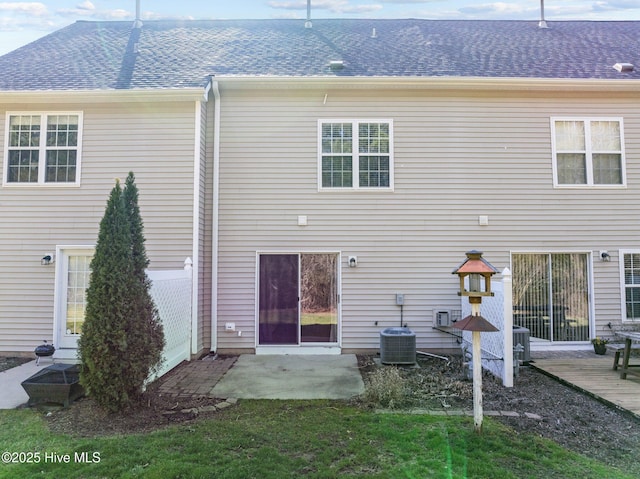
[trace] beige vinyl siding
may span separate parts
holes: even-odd
[[[639,229],[634,206],[640,201],[640,120],[637,96],[577,93],[399,90],[269,90],[245,92],[222,88],[222,102],[220,214],[219,347],[225,350],[255,347],[256,251],[342,251],[342,347],[347,350],[378,347],[380,328],[399,325],[401,313],[395,303],[395,293],[405,293],[404,320],[417,334],[419,348],[456,348],[454,339],[433,329],[433,307],[459,308],[456,279],[451,273],[469,249],[480,249],[499,270],[510,265],[510,251],[594,251],[593,278],[597,332],[609,321],[621,320],[617,248],[639,246]],[[394,119],[395,192],[317,191],[317,121],[323,119]],[[615,116],[624,118],[627,166],[627,188],[567,189],[553,187],[550,118],[554,116]],[[242,337],[223,331],[227,320],[243,331]],[[607,249],[612,255],[611,263],[602,263],[597,257],[599,249]],[[348,255],[358,255],[358,268],[347,268]],[[297,227],[297,215],[308,215],[308,226]],[[489,215],[489,226],[478,226],[478,215]]]
[[[83,111],[84,119],[81,183],[79,187],[1,187],[0,193],[0,352],[31,352],[44,339],[51,340],[53,332],[53,314],[55,265],[42,266],[39,259],[47,253],[55,253],[56,245],[91,245],[96,243],[99,223],[115,178],[125,179],[129,171],[134,171],[140,192],[140,206],[145,228],[146,244],[152,269],[181,269],[185,258],[192,255],[194,126],[193,103],[123,103],[55,105],[55,111]],[[48,111],[47,105],[3,105],[0,111],[0,142],[4,142],[6,111]]]

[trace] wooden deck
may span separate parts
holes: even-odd
[[[534,359],[531,366],[543,372],[595,397],[604,402],[626,411],[640,419],[640,377],[628,375],[626,380],[620,379],[620,371],[613,371],[613,353],[602,356],[592,354],[586,357],[576,357],[556,358]],[[632,357],[631,363],[638,362],[639,357]]]

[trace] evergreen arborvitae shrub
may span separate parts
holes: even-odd
[[[130,405],[139,398],[148,375],[159,365],[164,344],[164,338],[157,312],[149,293],[150,283],[144,272],[144,267],[148,264],[137,200],[137,192],[131,175],[131,184],[129,192],[123,191],[118,180],[111,192],[100,228],[96,249],[91,264],[91,276],[86,295],[85,321],[78,345],[81,364],[81,382],[88,393],[103,407],[112,411],[120,410]],[[134,250],[138,252],[138,259],[134,258]]]
[[[155,306],[150,294],[151,283],[145,271],[149,264],[145,246],[145,240],[143,232],[143,224],[138,203],[138,192],[134,175],[131,171],[126,179],[123,197],[129,223],[130,231],[133,275],[139,284],[140,291],[134,302],[136,312],[132,317],[129,326],[129,338],[130,354],[127,366],[128,373],[136,383],[142,385],[149,375],[156,372],[162,361],[162,353],[165,343],[162,324]]]

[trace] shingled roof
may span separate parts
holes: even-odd
[[[131,22],[77,22],[0,58],[0,91],[31,90],[164,89],[203,87],[210,76],[356,77],[476,77],[516,78],[640,80],[640,22],[549,22],[549,29],[541,29],[534,21],[438,21],[407,19],[403,20],[314,20],[312,29],[299,20],[148,21],[139,29],[134,29]],[[635,63],[634,71],[620,73],[613,68],[614,63]],[[330,68],[331,61],[343,61],[344,68]]]

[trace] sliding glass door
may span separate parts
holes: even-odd
[[[338,343],[338,255],[323,253],[305,253],[301,254],[259,254],[259,300],[258,313],[259,345],[299,345],[303,343]]]
[[[260,255],[259,266],[259,345],[293,345],[298,343],[299,293],[298,295],[299,260],[298,255],[290,254],[270,254]]]
[[[338,312],[338,296],[337,275],[338,257],[334,254],[302,254],[300,258],[301,270],[301,292],[300,341],[305,343],[323,342],[337,342]]]
[[[528,328],[532,338],[552,342],[589,341],[590,324],[588,255],[584,253],[536,253],[528,254],[520,253],[512,255],[513,279],[513,294],[514,324]]]

